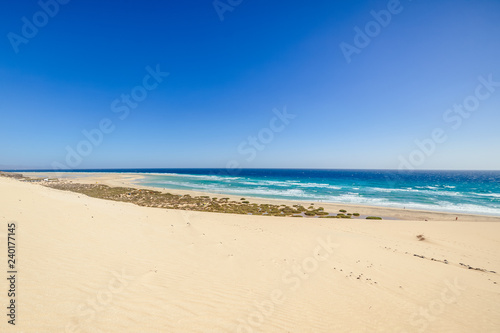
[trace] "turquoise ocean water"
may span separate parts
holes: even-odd
[[[253,196],[267,198],[277,198],[298,200],[370,205],[389,207],[480,214],[500,216],[500,171],[417,171],[365,170],[294,170],[272,169],[246,169],[230,175],[225,169],[161,169],[159,170],[139,170],[147,176],[141,182],[142,184],[162,188],[183,189],[235,195],[246,197]]]

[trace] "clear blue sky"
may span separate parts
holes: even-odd
[[[300,168],[399,168],[402,158],[415,160],[414,167],[428,169],[500,169],[500,84],[485,87],[478,78],[500,82],[500,1],[431,0],[371,1],[306,1],[220,0],[218,13],[211,1],[129,1],[61,0],[57,13],[53,5],[47,7],[53,17],[43,13],[37,1],[3,1],[0,7],[1,46],[0,61],[0,168],[50,168],[57,162],[67,166],[68,150],[86,153],[68,160],[77,168],[180,167],[226,167],[229,161],[237,162],[239,167]],[[124,117],[121,95],[144,92],[143,80],[148,74],[147,67],[170,73],[156,86],[153,78],[146,79],[150,92]],[[347,56],[340,45],[355,47],[355,27],[372,29],[369,45],[358,36],[357,51]],[[103,119],[108,119],[113,130],[96,137],[91,146],[82,132],[98,128]],[[447,139],[427,146],[428,154],[414,142],[430,140],[435,128],[442,129]],[[466,101],[475,108],[466,116],[447,110]],[[273,109],[284,111],[296,116],[286,124],[274,119]],[[371,11],[391,13],[390,22],[376,23]],[[29,29],[34,20],[39,26],[36,33]],[[249,136],[257,137],[257,143],[250,141]],[[474,97],[478,88],[481,98]]]

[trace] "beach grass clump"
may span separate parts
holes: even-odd
[[[358,213],[353,213],[353,216],[359,217],[361,215]]]
[[[339,211],[339,212],[344,213],[348,212],[347,211],[343,209],[342,209],[340,210]]]
[[[381,217],[369,216],[367,217],[366,218],[366,219],[373,220],[382,220],[382,219]]]
[[[316,212],[314,211],[307,211],[303,213],[307,216],[315,216],[316,214]]]
[[[288,215],[293,214],[299,213],[299,212],[290,207],[286,206],[282,208],[280,208],[281,212],[283,212],[283,213]]]
[[[16,173],[6,172],[0,171],[0,176],[11,178],[19,179],[23,179],[24,176],[22,174]]]
[[[243,204],[248,204],[251,202],[247,201],[242,201]]]
[[[293,205],[294,208],[295,206],[296,211],[302,212],[307,210],[306,209],[306,208],[301,205]]]

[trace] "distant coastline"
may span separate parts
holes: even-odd
[[[445,212],[433,210],[392,207],[386,207],[363,204],[338,203],[326,202],[283,199],[281,198],[270,198],[253,196],[231,195],[220,193],[181,189],[161,188],[148,185],[144,183],[144,179],[148,178],[147,175],[139,173],[69,172],[57,174],[63,181],[70,182],[77,184],[100,184],[112,187],[125,187],[137,189],[145,189],[182,196],[187,195],[194,197],[203,197],[228,198],[233,202],[239,202],[243,198],[251,204],[278,205],[286,205],[292,207],[295,205],[300,205],[308,208],[312,203],[316,208],[321,207],[330,215],[341,214],[339,210],[346,210],[351,213],[360,213],[363,217],[370,216],[375,216],[395,220],[414,220],[427,221],[440,220],[447,221],[495,221],[500,222],[500,217],[492,215],[459,213],[455,212]],[[25,176],[42,179],[48,179],[56,175],[53,173],[30,173],[24,172]]]
[[[180,191],[191,191],[209,194],[217,194],[305,202],[337,203],[347,205],[354,205],[434,211],[458,214],[469,214],[491,216],[500,216],[500,175],[500,171],[415,171],[383,170],[334,170],[312,169],[242,169],[238,174],[228,175],[226,169],[106,169],[76,170],[69,173],[55,172],[62,175],[75,175],[92,174],[101,175],[109,173],[141,175],[140,179],[135,180],[136,185]],[[29,170],[33,174],[47,171],[43,170],[37,171]]]

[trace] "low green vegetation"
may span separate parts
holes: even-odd
[[[375,220],[382,220],[382,218],[381,217],[369,216],[367,217],[366,218],[366,219]]]
[[[229,198],[219,198],[206,196],[176,195],[148,189],[140,189],[121,187],[111,187],[101,184],[81,184],[62,180],[42,184],[48,187],[80,193],[93,197],[117,201],[130,202],[142,206],[197,211],[203,211],[225,213],[254,215],[277,216],[282,217],[286,216],[293,217],[328,217],[329,213],[324,211],[323,206],[316,209],[311,205],[308,210],[301,205],[293,205],[292,207],[285,205],[261,204],[251,203],[243,198],[237,201],[232,200]]]

